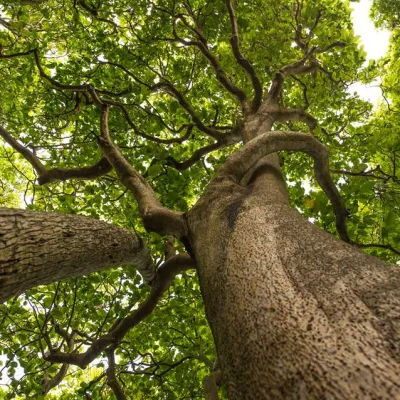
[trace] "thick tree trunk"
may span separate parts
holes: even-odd
[[[13,296],[21,293],[27,289],[39,285],[46,284],[67,278],[85,275],[95,271],[113,267],[132,264],[144,271],[151,270],[151,260],[147,249],[140,238],[134,232],[86,217],[62,214],[8,209],[0,209],[0,303]]]
[[[277,399],[400,399],[400,270],[365,254],[312,225],[289,206],[279,170],[268,164],[259,166],[249,186],[222,187],[218,196],[205,196],[188,215],[191,234],[191,247],[196,259],[207,316],[215,339],[222,376],[230,400]]]

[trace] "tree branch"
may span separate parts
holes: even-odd
[[[50,379],[45,376],[42,383],[43,387],[43,394],[44,396],[48,394],[50,390],[58,386],[62,381],[66,375],[68,371],[70,365],[68,364],[63,364],[60,368],[55,376],[51,378]],[[73,332],[70,336],[67,341],[67,347],[69,352],[72,352],[74,348],[74,341],[75,333]]]
[[[187,226],[182,213],[163,207],[157,197],[154,191],[144,178],[133,167],[124,157],[118,147],[114,145],[109,134],[108,123],[108,106],[103,106],[101,114],[100,125],[101,136],[99,142],[103,153],[115,170],[122,184],[132,192],[138,204],[140,212],[147,230],[156,232],[162,235],[172,235],[178,238],[186,237],[187,231]]]
[[[34,49],[24,52],[22,52],[9,55],[0,55],[0,59],[7,59],[34,54],[34,58],[39,74],[42,78],[46,80],[53,86],[59,89],[77,92],[85,92],[89,93],[93,101],[96,105],[101,106],[102,102],[98,96],[96,91],[90,84],[74,85],[63,84],[57,81],[47,74],[44,70],[40,60],[38,50]]]
[[[348,215],[345,205],[331,177],[329,170],[329,160],[328,149],[313,136],[299,132],[271,131],[263,134],[253,139],[237,152],[228,158],[218,171],[209,186],[220,185],[221,180],[228,179],[238,184],[246,172],[250,168],[263,157],[269,154],[284,150],[303,152],[311,156],[314,160],[314,170],[316,178],[321,187],[331,201],[336,217],[336,228],[341,239],[350,243],[346,227],[346,219]]]
[[[114,268],[126,265],[134,265],[148,283],[155,277],[155,268],[146,245],[141,238],[131,231],[83,216],[0,208],[0,303],[32,287],[47,284],[64,279],[91,273],[109,268]],[[68,251],[60,251],[60,243]]]
[[[176,99],[181,106],[181,107],[185,109],[190,116],[191,116],[192,120],[198,129],[202,131],[211,137],[218,139],[222,138],[221,132],[215,129],[205,126],[194,110],[186,99],[170,82],[164,80],[151,87],[153,91],[158,89],[158,88],[162,89]]]
[[[222,375],[220,370],[219,370],[211,372],[208,376],[204,378],[203,382],[203,386],[204,390],[205,400],[219,400],[218,390],[218,386],[220,386],[221,382]]]
[[[53,86],[63,90],[66,90],[78,92],[87,92],[90,87],[91,86],[87,84],[79,85],[73,85],[63,84],[57,81],[48,75],[47,75],[42,66],[41,63],[37,49],[34,49],[33,51],[35,62],[39,72],[39,75],[44,79],[51,83]]]
[[[170,82],[163,77],[161,77],[162,81],[154,85],[150,85],[139,78],[122,65],[117,63],[107,61],[100,64],[107,64],[119,68],[141,85],[145,86],[151,91],[156,91],[160,89],[178,101],[179,105],[191,116],[193,122],[198,129],[213,138],[218,139],[222,137],[221,133],[218,130],[205,126],[193,108],[183,94]],[[104,101],[104,103],[119,107],[123,112],[128,122],[134,130],[138,131],[137,128],[130,118],[124,105],[120,103],[108,101]],[[143,132],[139,134],[142,136],[146,135],[148,139],[162,143],[160,139],[154,139],[150,136],[143,133]]]
[[[274,113],[274,121],[276,122],[299,121],[305,123],[309,128],[311,133],[318,125],[318,122],[316,118],[312,117],[309,113],[300,108],[301,109],[280,109],[278,112]]]
[[[48,0],[20,0],[20,4],[23,5],[39,5],[47,1]]]
[[[268,93],[268,98],[273,101],[277,101],[282,89],[284,81],[287,76],[294,75],[302,75],[310,73],[315,71],[319,69],[320,65],[318,61],[314,59],[309,60],[312,55],[312,53],[299,60],[293,63],[287,65],[280,69],[275,75]],[[308,64],[305,63],[308,62]]]
[[[334,42],[322,49],[315,47],[309,48],[307,43],[303,42],[301,38],[301,33],[302,27],[299,23],[296,30],[295,41],[298,47],[300,48],[304,55],[302,59],[293,63],[286,65],[277,72],[272,82],[268,95],[269,99],[275,101],[277,100],[282,89],[283,83],[286,77],[289,76],[304,75],[318,70],[323,72],[329,76],[332,81],[333,79],[330,73],[322,67],[320,63],[315,56],[318,53],[323,53],[335,47],[345,47],[346,43],[339,41]]]
[[[249,76],[252,82],[255,94],[253,99],[251,108],[252,112],[256,112],[260,106],[262,102],[262,98],[263,92],[261,83],[252,64],[243,56],[240,50],[238,27],[232,0],[226,0],[226,6],[228,10],[231,26],[232,33],[231,42],[233,53],[238,63],[241,67]]]
[[[108,367],[106,371],[107,380],[107,384],[112,390],[117,399],[118,400],[126,400],[127,398],[120,385],[118,382],[116,375],[115,369],[116,365],[115,358],[114,349],[115,348],[111,347],[110,348],[106,350],[106,353],[108,361]]]
[[[390,180],[391,180],[395,183],[400,183],[400,179],[395,176],[396,175],[391,175],[386,173],[381,170],[380,166],[378,166],[378,167],[371,170],[357,172],[344,170],[336,170],[336,169],[329,171],[333,174],[339,174],[353,176],[357,176],[361,177],[377,179],[378,180],[382,180],[386,182]],[[385,176],[380,176],[373,173],[378,172],[383,174]]]
[[[29,50],[25,52],[20,52],[12,54],[2,54],[0,51],[0,59],[10,59],[25,56],[29,56],[27,55],[33,54],[34,50]]]
[[[102,176],[108,173],[113,169],[106,157],[102,157],[95,165],[78,168],[65,169],[59,168],[54,168],[47,171],[38,178],[39,185],[42,185],[50,182],[65,181],[71,179],[80,179],[89,180],[97,178]]]
[[[106,104],[111,105],[120,109],[124,115],[125,118],[129,125],[137,135],[143,138],[157,143],[164,144],[182,143],[188,139],[191,136],[193,128],[193,124],[186,125],[186,132],[182,137],[169,139],[162,139],[157,137],[151,136],[147,134],[138,128],[131,118],[124,104],[118,102],[114,102],[106,100],[102,101]]]
[[[248,112],[247,96],[244,91],[232,83],[218,61],[210,51],[208,47],[206,39],[199,30],[191,28],[183,15],[179,14],[174,16],[176,20],[181,20],[186,27],[193,33],[196,35],[196,41],[187,41],[183,39],[177,34],[176,29],[175,20],[173,26],[173,33],[175,40],[186,46],[194,46],[198,48],[206,59],[207,59],[214,70],[217,79],[226,90],[237,98],[239,101],[245,114]]]
[[[368,244],[360,243],[354,243],[355,245],[356,246],[360,248],[372,248],[370,247],[380,248],[384,249],[389,250],[398,255],[400,255],[400,251],[394,248],[392,245],[388,244],[369,243]]]
[[[172,157],[167,157],[167,165],[171,166],[176,169],[180,171],[185,170],[189,168],[198,162],[203,156],[224,146],[225,144],[221,141],[219,141],[203,147],[195,151],[190,158],[182,162],[177,161]]]
[[[93,342],[84,353],[65,353],[58,351],[52,351],[46,355],[46,360],[51,362],[72,364],[84,368],[98,356],[107,348],[120,342],[130,329],[137,325],[152,313],[164,293],[172,283],[176,275],[190,268],[195,268],[195,263],[191,257],[185,254],[181,254],[168,259],[157,271],[156,276],[152,283],[151,290],[148,296],[137,309],[133,311],[126,317],[115,325],[111,331]]]
[[[231,128],[231,130],[226,134],[221,139],[216,142],[198,149],[194,152],[190,158],[185,161],[181,162],[178,161],[172,157],[167,157],[167,165],[171,166],[181,171],[189,168],[202,159],[202,157],[211,152],[219,149],[226,146],[241,142],[243,138],[242,137],[243,123],[238,123],[235,127]]]
[[[60,168],[46,169],[45,167],[35,154],[12,137],[10,133],[4,129],[4,127],[0,126],[0,135],[6,142],[26,159],[32,166],[38,175],[38,183],[41,185],[52,182],[65,181],[71,179],[93,179],[104,175],[111,171],[112,167],[105,157],[101,158],[97,163],[91,166],[67,169]]]
[[[0,126],[0,135],[10,146],[24,157],[33,167],[39,176],[44,174],[47,172],[46,169],[39,159],[36,157],[34,153],[14,139],[10,133],[6,131],[4,127]]]

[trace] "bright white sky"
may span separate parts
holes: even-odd
[[[354,30],[356,35],[360,36],[361,41],[367,54],[367,59],[378,59],[382,57],[386,54],[388,47],[390,32],[386,30],[377,30],[372,22],[369,18],[369,11],[372,1],[373,0],[360,0],[360,3],[351,3],[353,10],[353,16]],[[375,106],[381,98],[381,92],[378,86],[377,87],[378,82],[367,85],[363,85],[358,83],[352,85],[349,89],[351,92],[356,91],[362,99],[371,101]]]

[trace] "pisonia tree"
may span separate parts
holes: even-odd
[[[256,0],[247,2],[191,0],[123,1],[41,1],[3,2],[0,11],[1,122],[3,187],[25,187],[26,210],[8,207],[9,195],[0,214],[0,280],[2,361],[10,398],[48,398],[189,399],[393,399],[400,396],[399,358],[400,273],[395,264],[399,259],[399,176],[396,168],[400,143],[394,128],[398,118],[395,84],[389,75],[398,68],[395,61],[364,64],[365,56],[353,34],[348,1],[294,1]],[[389,76],[381,82],[391,87],[382,108],[373,115],[372,106],[350,90],[353,83],[371,81],[384,72]]]

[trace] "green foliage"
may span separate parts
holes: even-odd
[[[377,26],[382,27],[389,29],[392,29],[400,27],[400,3],[396,0],[374,0],[371,9],[371,14]]]
[[[124,103],[133,125],[128,122],[122,109],[114,106],[110,112],[110,130],[112,138],[132,165],[147,178],[165,206],[186,212],[197,200],[217,168],[238,146],[225,147],[210,153],[186,170],[175,169],[167,160],[186,161],[197,150],[213,142],[195,125],[189,139],[166,144],[152,138],[167,140],[182,137],[193,120],[177,99],[162,91],[151,90],[151,86],[166,79],[181,92],[204,124],[225,131],[243,118],[238,102],[219,83],[211,66],[196,47],[187,47],[174,41],[172,12],[189,14],[184,1],[64,1],[49,0],[27,5],[22,1],[3,1],[0,7],[0,47],[5,55],[37,49],[45,73],[64,85],[93,85],[107,100]],[[400,237],[399,109],[400,41],[397,32],[393,35],[391,49],[387,59],[365,65],[365,55],[353,33],[348,0],[305,0],[298,16],[304,38],[311,32],[309,45],[324,49],[336,42],[346,43],[316,55],[324,71],[286,79],[282,95],[282,106],[304,108],[320,122],[314,133],[329,148],[334,176],[351,214],[348,225],[350,236],[359,243],[381,243],[399,247]],[[30,290],[0,307],[0,372],[9,383],[8,398],[40,398],[44,380],[54,377],[61,368],[44,360],[49,348],[70,351],[62,332],[75,332],[76,351],[83,351],[91,341],[106,333],[115,322],[136,308],[150,291],[133,268],[121,268]],[[209,373],[215,358],[213,340],[205,318],[198,281],[194,273],[187,273],[177,278],[151,316],[127,334],[116,350],[116,375],[128,398],[143,399],[203,399],[202,381]],[[99,160],[99,113],[87,93],[64,90],[41,78],[32,53],[24,56],[0,60],[0,122],[24,145],[34,150],[48,168],[67,168],[92,165]],[[29,164],[6,145],[0,149],[0,206],[19,207],[25,192],[31,209],[83,214],[134,229],[148,242],[155,260],[163,261],[165,249],[164,243],[156,234],[147,234],[140,220],[137,205],[112,173],[94,180],[73,180],[38,186]],[[294,14],[298,3],[287,0],[255,0],[236,4],[242,52],[252,62],[265,91],[279,69],[302,58],[302,52],[294,43],[296,24]],[[293,206],[326,230],[335,233],[334,215],[325,195],[315,184],[310,159],[299,154],[282,153],[281,157]],[[229,78],[251,95],[253,90],[250,80],[236,62],[231,49],[229,18],[223,1],[192,0],[190,4],[201,24],[210,49]],[[106,383],[107,358],[103,353],[84,371],[72,366],[63,380],[47,397],[56,399],[111,399],[116,397]],[[369,104],[347,89],[354,81],[369,82],[384,74],[383,87],[387,99],[375,114]],[[377,21],[395,22],[397,2],[375,2]],[[176,33],[187,41],[193,40],[193,23],[188,27],[180,19],[176,23]],[[366,250],[389,261],[398,261],[398,256],[384,248],[372,247]],[[275,129],[307,130],[303,123],[293,122]]]
[[[13,152],[10,148],[0,147],[0,207],[11,207],[18,208],[22,206],[25,191],[29,185],[29,181],[33,179],[33,174],[20,155]],[[27,202],[29,199],[25,199]]]

